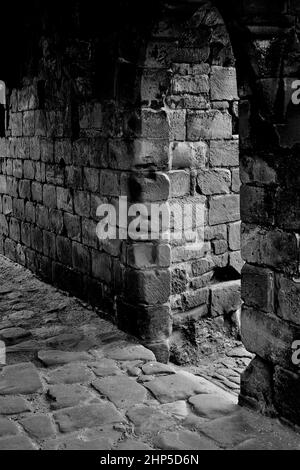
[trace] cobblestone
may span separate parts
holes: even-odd
[[[278,422],[255,414],[238,406],[236,394],[227,391],[220,379],[212,376],[218,375],[233,384],[251,358],[238,345],[216,361],[186,370],[171,364],[167,365],[156,362],[153,353],[114,326],[100,318],[97,313],[79,301],[41,282],[26,270],[6,260],[1,258],[3,273],[0,283],[0,330],[4,330],[10,322],[11,328],[22,328],[26,333],[18,343],[7,347],[7,365],[0,368],[0,450],[40,449],[61,450],[149,450],[154,449],[175,450],[230,449],[300,449],[300,436]]]

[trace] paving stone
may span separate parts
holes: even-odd
[[[194,432],[186,430],[180,430],[180,431],[161,433],[155,440],[155,445],[159,448],[165,450],[186,450],[184,451],[193,450],[220,450],[215,443],[209,439]]]
[[[135,450],[138,451],[149,451],[154,449],[150,447],[150,446],[144,443],[139,441],[135,441],[134,439],[126,439],[126,440],[119,443],[115,450],[120,451],[124,450],[127,451]]]
[[[0,437],[4,437],[18,434],[19,432],[18,428],[14,422],[4,418],[0,418]]]
[[[73,362],[82,362],[91,360],[91,356],[88,353],[75,351],[70,352],[66,351],[50,350],[38,351],[38,357],[41,362],[45,365],[49,367],[50,366],[67,364]]]
[[[215,419],[209,422],[204,424],[198,428],[203,433],[217,442],[223,447],[230,447],[235,446],[244,441],[251,438],[255,437],[256,431],[250,423],[245,414],[239,412],[228,416]]]
[[[10,397],[0,397],[0,415],[11,415],[23,413],[31,410],[29,403],[26,402],[23,398],[19,397],[12,397],[8,396]]]
[[[146,364],[142,366],[143,373],[146,375],[162,375],[175,374],[175,370],[171,366],[157,362],[152,362],[150,363],[146,363]]]
[[[99,426],[110,423],[116,423],[125,421],[114,405],[108,402],[102,402],[104,403],[83,406],[79,406],[55,412],[54,417],[61,432],[65,433],[68,432],[72,432],[84,428],[89,428]]]
[[[132,361],[136,360],[151,361],[155,361],[155,357],[152,351],[147,349],[141,345],[134,345],[126,344],[128,345],[121,346],[111,345],[104,348],[104,352],[107,357],[119,361]]]
[[[30,440],[30,439],[25,436],[15,436],[13,437],[12,437],[0,439],[0,450],[36,450],[36,449]]]
[[[121,370],[119,368],[116,364],[116,362],[111,359],[103,358],[101,358],[98,362],[90,363],[89,365],[95,374],[99,377],[113,376],[122,374]]]
[[[80,403],[89,401],[96,397],[92,394],[87,388],[77,384],[72,385],[61,384],[50,387],[47,392],[47,396],[50,401],[50,408],[55,410],[64,408],[73,407]]]
[[[27,362],[5,367],[0,375],[0,395],[32,394],[37,392],[42,389],[42,383],[39,376],[37,368],[31,363]]]
[[[89,369],[84,365],[79,364],[75,363],[70,363],[58,369],[52,371],[47,374],[47,380],[49,384],[65,384],[84,383],[91,382],[93,376]]]
[[[202,393],[213,393],[218,388],[206,380],[188,373],[177,373],[177,374],[166,376],[162,376],[144,384],[161,403],[168,403],[187,399],[194,395]]]
[[[156,408],[145,405],[136,405],[127,412],[127,416],[133,423],[135,427],[134,429],[136,434],[151,434],[156,433],[163,429],[168,429],[168,428],[176,426],[178,423],[174,418],[163,412],[159,408],[155,407]]]
[[[20,311],[11,313],[7,316],[10,321],[14,322],[18,322],[23,321],[25,322],[31,319],[35,316],[35,312],[30,310],[22,310]]]
[[[129,378],[125,376],[117,376],[115,377],[107,377],[100,379],[95,380],[92,384],[94,388],[111,401],[118,407],[127,409],[135,404],[144,402],[147,396],[147,392],[145,388],[134,380]]]
[[[30,332],[22,328],[18,327],[14,327],[12,328],[8,328],[0,330],[0,339],[4,341],[6,345],[11,345],[16,343],[29,336],[30,336]]]
[[[167,413],[172,415],[176,418],[181,420],[187,417],[189,413],[189,409],[187,404],[185,400],[181,400],[176,402],[164,404],[160,406],[160,410]]]
[[[259,437],[247,440],[235,447],[235,450],[239,450],[239,451],[243,450],[248,451],[257,450],[268,451],[273,450],[277,451],[284,450],[300,450],[300,443],[290,442],[289,440],[275,437],[271,436],[259,436]]]
[[[226,396],[221,394],[203,394],[194,396],[189,399],[189,403],[193,406],[193,408],[198,415],[209,419],[214,419],[228,414],[233,413],[239,409],[233,397]]]
[[[55,435],[55,430],[52,422],[48,415],[33,415],[26,418],[20,420],[20,423],[28,433],[32,437],[36,439],[41,440]]]
[[[89,450],[111,450],[112,446],[111,441],[110,443],[109,439],[103,438],[88,440],[84,440],[77,438],[68,441],[59,447],[61,451],[62,450],[82,450],[80,451]]]

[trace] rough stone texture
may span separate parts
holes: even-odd
[[[146,397],[146,392],[145,388],[140,385],[136,383],[136,381],[127,377],[119,376],[114,377],[107,377],[102,379],[98,379],[93,382],[93,386],[102,395],[106,397],[118,407],[127,409],[131,406],[136,403],[141,403],[145,401]]]
[[[22,363],[24,364],[19,364],[5,367],[0,375],[0,395],[32,394],[40,391],[42,387],[42,383],[39,376],[38,371],[32,363]]]
[[[295,449],[300,447],[299,435],[275,421],[258,416],[244,410],[242,416],[237,418],[241,410],[237,403],[237,396],[224,391],[219,386],[235,392],[240,374],[253,356],[239,345],[228,347],[226,356],[218,356],[213,368],[212,359],[205,358],[209,363],[206,369],[204,357],[201,366],[187,372],[171,364],[162,364],[155,361],[152,353],[112,325],[99,318],[96,313],[78,301],[39,281],[27,271],[3,259],[3,283],[0,287],[0,308],[5,314],[0,320],[0,330],[10,322],[14,324],[22,323],[22,327],[36,339],[17,344],[7,350],[7,365],[3,370],[14,371],[14,385],[20,396],[8,395],[0,397],[0,449],[91,450],[140,450],[147,451],[151,449],[174,450],[193,450],[227,448],[272,448]],[[276,370],[275,378],[279,396],[285,397],[285,408],[279,404],[284,413],[292,413],[293,389],[297,393],[297,376],[290,376],[284,369]],[[258,401],[268,393],[267,377],[273,378],[272,371],[267,375],[266,369],[256,367],[257,382],[253,383],[253,373],[244,376],[250,391],[256,389]],[[61,336],[59,354],[51,357],[53,364],[47,367],[40,361],[36,361],[36,367],[24,360],[37,359],[37,352],[46,359],[45,344],[54,336]],[[28,378],[33,370],[45,385],[28,396],[28,384],[19,370],[25,367]],[[253,405],[255,401],[253,393],[248,393],[247,404]],[[61,364],[61,358],[65,358],[83,361]],[[74,344],[73,329],[81,333]],[[291,385],[288,393],[283,384],[288,380]],[[91,382],[100,384],[99,392]],[[71,335],[63,333],[65,327]],[[20,391],[25,382],[26,390]],[[225,413],[228,420],[222,421]]]

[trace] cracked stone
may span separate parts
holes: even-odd
[[[82,402],[86,402],[95,398],[92,394],[87,388],[77,384],[73,385],[67,385],[61,384],[59,385],[55,385],[49,388],[47,392],[47,396],[51,401],[50,407],[55,410],[64,408],[73,407],[77,405]]]
[[[9,420],[9,419],[0,418],[0,437],[4,437],[18,434],[19,431],[18,428],[14,422]]]
[[[19,397],[0,397],[0,414],[5,415],[11,415],[23,413],[31,410],[30,406],[29,405],[23,398]]]
[[[129,344],[122,346],[108,346],[104,347],[105,355],[110,358],[119,361],[133,361],[137,360],[150,361],[155,361],[155,357],[152,351],[147,349],[141,345],[130,345]]]
[[[39,376],[37,368],[33,364],[28,362],[29,363],[18,363],[20,364],[5,367],[0,375],[0,395],[32,394],[37,392],[42,389],[42,383]]]
[[[47,415],[34,415],[20,420],[20,423],[28,433],[32,437],[38,439],[38,440],[47,438],[55,435],[55,430],[53,424],[50,419]]]
[[[119,368],[116,364],[112,359],[102,358],[97,362],[96,362],[89,364],[89,365],[95,374],[96,376],[100,377],[113,376],[122,374],[121,370]]]
[[[15,322],[26,321],[34,317],[36,313],[30,310],[22,310],[9,314],[7,317],[10,321]]]
[[[219,448],[209,439],[194,432],[190,431],[183,431],[179,431],[171,432],[167,432],[159,435],[155,441],[155,445],[161,449],[166,450],[219,450]]]
[[[82,362],[92,360],[89,354],[85,352],[75,352],[77,351],[72,352],[51,350],[38,351],[38,358],[43,364],[47,366],[62,365],[67,364],[73,362]]]
[[[171,367],[165,364],[164,364],[157,362],[151,362],[153,363],[148,363],[144,365],[143,365],[142,369],[144,374],[147,375],[160,375],[175,374],[175,370]]]
[[[196,377],[191,374],[182,372],[172,375],[162,376],[144,384],[145,387],[149,389],[158,400],[162,403],[168,403],[187,399],[194,395],[204,393],[212,393],[218,388],[206,380],[199,377]]]
[[[25,436],[14,436],[16,437],[12,437],[1,439],[0,440],[0,450],[36,450],[29,438]]]
[[[83,406],[79,406],[59,411],[54,413],[54,417],[61,432],[66,433],[75,431],[84,428],[89,428],[111,423],[123,422],[124,418],[115,407],[112,403],[104,402],[103,403]]]
[[[225,396],[221,394],[203,394],[194,396],[189,399],[189,402],[193,407],[196,414],[205,418],[214,419],[237,411],[238,407],[233,398]]]
[[[49,384],[64,384],[85,383],[90,382],[93,378],[92,374],[86,366],[74,363],[70,363],[62,367],[63,368],[56,369],[48,373],[47,380]]]
[[[135,434],[146,434],[159,432],[162,429],[166,429],[176,425],[178,422],[167,414],[161,411],[157,407],[155,408],[145,405],[137,405],[130,409],[127,413],[128,418],[134,423],[135,429]]]
[[[95,380],[92,384],[94,388],[111,401],[118,407],[124,408],[128,408],[135,404],[144,402],[147,396],[147,392],[145,388],[134,380],[129,378],[125,376],[119,376],[115,377],[108,377],[101,379]]]

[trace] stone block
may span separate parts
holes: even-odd
[[[125,290],[128,300],[149,305],[163,304],[169,301],[169,297],[171,292],[171,275],[169,269],[156,269],[158,270],[143,271],[127,270],[125,274]]]
[[[111,264],[111,260],[110,256],[105,253],[102,253],[96,250],[92,250],[91,252],[92,264],[92,276],[102,281],[109,285],[112,279]]]
[[[240,221],[230,224],[228,227],[228,235],[229,249],[233,251],[240,250],[241,242],[241,225]]]
[[[241,304],[241,283],[239,279],[235,281],[229,281],[214,285],[210,288],[211,296],[211,315],[214,317],[218,316],[231,314],[235,312],[240,308]]]
[[[57,259],[63,264],[65,265],[72,266],[72,244],[70,240],[64,237],[60,236],[58,236],[56,240],[57,255]]]
[[[238,195],[226,195],[222,196],[213,196],[210,201],[209,214],[209,225],[215,225],[237,221],[240,219],[240,201]]]
[[[242,298],[246,305],[254,307],[267,312],[273,312],[274,308],[274,273],[269,269],[253,266],[246,264],[242,271]]]
[[[24,174],[24,178],[26,179],[33,180],[35,177],[35,165],[33,161],[29,160],[25,160],[23,164]]]
[[[126,246],[126,253],[125,260],[129,267],[138,269],[153,268],[156,266],[161,267],[169,267],[171,263],[171,249],[170,245],[166,244],[160,244],[156,245],[151,243],[140,243]]]
[[[79,216],[76,216],[72,214],[66,213],[64,213],[64,224],[66,231],[67,237],[75,241],[81,241],[81,221]]]
[[[197,168],[203,168],[207,162],[208,148],[207,144],[201,141],[199,142],[172,142],[170,145],[170,153],[171,163],[172,169]]]
[[[216,167],[222,167],[239,166],[239,142],[237,139],[235,140],[211,141],[210,146],[209,158],[211,166]]]
[[[37,227],[33,226],[31,226],[31,245],[32,249],[33,249],[39,252],[39,253],[43,253],[43,233],[41,229]]]
[[[57,208],[66,212],[72,213],[73,211],[73,197],[70,190],[65,188],[58,187],[56,188],[57,194]]]
[[[85,217],[89,217],[90,213],[90,194],[85,192],[80,191],[76,191],[74,194],[74,208],[75,214]]]
[[[299,373],[289,371],[281,367],[275,367],[274,380],[274,402],[276,409],[280,415],[291,422],[299,425],[300,421],[300,377]]]
[[[169,196],[170,192],[170,180],[167,174],[160,172],[154,172],[143,175],[141,174],[134,174],[130,177],[129,182],[129,189],[130,195],[133,201],[140,202],[150,202],[154,201],[167,200]]]
[[[243,343],[247,350],[256,354],[264,360],[276,365],[280,365],[290,370],[295,370],[295,366],[292,361],[293,350],[292,345],[295,340],[299,338],[300,332],[299,326],[287,323],[274,315],[259,311],[249,307],[243,306],[241,318],[241,333]]]
[[[20,198],[25,199],[31,199],[31,182],[28,180],[21,180],[19,183],[19,194]]]
[[[276,279],[277,289],[277,308],[276,312],[278,316],[287,321],[300,325],[299,309],[300,295],[300,285],[292,279],[290,279],[282,275],[278,275]]]
[[[241,394],[239,400],[240,403],[262,411],[265,414],[271,414],[273,411],[273,368],[271,364],[256,356],[250,363],[241,376]]]
[[[82,243],[90,247],[97,248],[98,243],[98,239],[96,234],[96,230],[97,224],[94,220],[88,219],[83,217],[82,220]]]
[[[88,274],[90,273],[91,264],[90,257],[90,253],[88,248],[81,244],[73,241],[72,246],[72,257],[73,267],[77,270],[83,273]]]
[[[47,207],[54,209],[57,207],[57,202],[56,187],[51,185],[46,185],[46,183],[43,187],[43,204]]]
[[[207,111],[189,111],[187,114],[187,139],[190,141],[194,141],[214,139],[230,139],[232,136],[232,119],[229,113],[216,110],[211,110]]]
[[[212,69],[210,78],[211,92],[211,100],[226,100],[230,101],[237,100],[238,98],[237,86],[236,69],[232,67],[227,67],[213,66]]]
[[[230,191],[231,179],[231,175],[229,170],[223,169],[217,170],[202,170],[198,171],[197,178],[197,188],[202,194],[207,195],[228,194]]]

